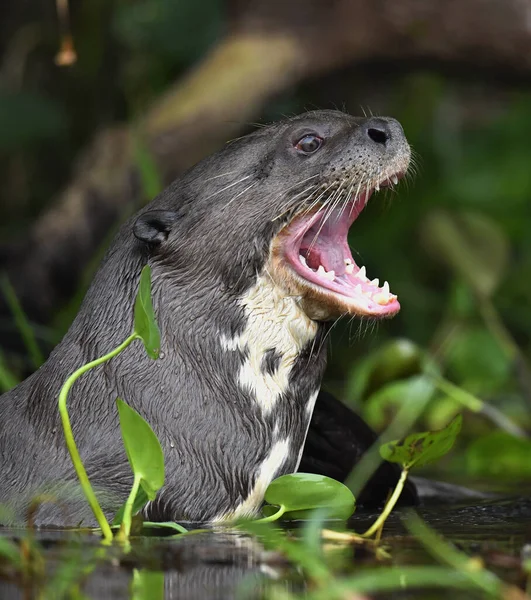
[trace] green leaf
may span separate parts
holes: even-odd
[[[147,353],[150,358],[154,359],[158,358],[160,347],[160,332],[155,318],[151,296],[151,270],[149,265],[145,265],[141,272],[139,288],[135,302],[134,315],[134,331],[143,341]]]
[[[476,476],[488,476],[507,479],[520,479],[531,480],[531,440],[517,438],[503,431],[495,431],[476,440],[467,448],[465,458],[469,473]]]
[[[475,292],[482,296],[488,297],[495,291],[505,273],[509,257],[509,245],[504,232],[494,220],[478,212],[447,212],[440,209],[432,212],[424,221],[421,230],[424,243],[434,258],[447,266],[462,277]]]
[[[0,287],[5,298],[6,303],[13,315],[15,323],[24,343],[35,368],[37,369],[44,363],[44,357],[37,342],[33,328],[27,317],[14,289],[6,274],[0,277]]]
[[[22,561],[20,551],[17,545],[12,541],[4,537],[0,537],[0,556],[7,560],[10,563],[17,568],[22,568]]]
[[[507,384],[511,376],[512,362],[510,358],[501,346],[498,340],[488,331],[481,326],[463,328],[454,334],[444,350],[444,362],[451,379],[477,394],[489,394]]]
[[[325,508],[329,509],[328,517],[346,519],[355,511],[355,499],[351,491],[343,484],[333,479],[320,475],[304,473],[295,473],[281,476],[270,483],[264,497],[267,503],[283,507],[286,513],[293,513],[292,518],[301,518],[300,512],[298,516],[296,511],[305,511],[318,508]]]
[[[56,102],[53,98],[32,92],[8,92],[5,85],[0,93],[0,152],[5,153],[35,149],[39,144],[46,140],[58,140],[68,129],[65,107]]]
[[[127,456],[134,474],[140,477],[140,483],[148,498],[152,500],[156,497],[156,493],[162,486],[164,482],[164,459],[162,449],[156,436],[147,422],[134,410],[118,397],[117,402],[121,431]]]
[[[347,398],[358,406],[364,398],[391,382],[411,376],[423,371],[423,365],[426,359],[422,350],[410,340],[403,338],[397,338],[387,342],[356,364],[350,375],[347,385]]]
[[[461,428],[462,420],[461,415],[456,415],[448,425],[443,429],[437,431],[417,433],[411,434],[402,440],[392,441],[381,446],[380,453],[383,459],[392,462],[401,464],[403,467],[408,469],[414,466],[423,466],[438,459],[447,453],[452,447]]]
[[[152,571],[134,569],[131,585],[131,600],[163,600],[164,596],[164,572]]]
[[[154,522],[144,521],[143,525],[144,529],[170,529],[178,532],[179,533],[188,533],[188,530],[183,526],[178,523],[174,522]]]
[[[132,512],[132,516],[134,516],[142,510],[149,500],[149,499],[143,487],[140,487],[136,495],[133,503]],[[112,526],[117,526],[121,524],[124,515],[125,503],[124,503],[117,512],[112,522]]]
[[[404,380],[395,381],[386,385],[370,396],[367,401],[363,411],[363,415],[369,424],[376,430],[382,430],[386,425],[390,423],[398,410],[401,406],[406,404],[411,407],[420,405],[425,406],[429,401],[435,390],[435,385],[432,377],[425,375],[417,375]]]

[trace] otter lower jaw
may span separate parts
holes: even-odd
[[[349,228],[363,210],[375,188],[356,196],[339,206],[321,206],[318,210],[295,217],[278,235],[273,245],[276,250],[273,254],[275,269],[281,272],[282,283],[292,294],[296,288],[308,315],[315,320],[326,320],[335,318],[342,314],[348,314],[378,318],[392,317],[401,309],[396,294],[391,293],[387,280],[380,288],[378,279],[368,280],[365,267],[357,265],[352,256],[347,239]],[[387,179],[376,187],[385,187],[390,183]],[[395,175],[391,181],[396,184],[399,176]]]

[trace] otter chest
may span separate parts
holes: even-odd
[[[241,333],[231,339],[222,335],[221,344],[226,352],[240,352],[242,361],[235,378],[235,383],[243,391],[256,415],[256,424],[269,432],[267,436],[267,447],[260,449],[261,454],[258,465],[250,475],[252,483],[249,494],[230,515],[230,519],[251,514],[259,508],[268,485],[276,477],[282,474],[296,471],[301,458],[305,440],[320,385],[321,373],[312,372],[311,359],[319,352],[321,344],[318,340],[319,325],[308,317],[299,306],[297,297],[286,296],[266,275],[258,278],[257,282],[240,301],[247,321]]]
[[[221,336],[222,347],[227,351],[239,351],[243,357],[242,364],[236,377],[238,386],[247,394],[260,410],[264,417],[271,415],[275,408],[282,409],[278,406],[282,399],[290,390],[295,364],[309,345],[315,342],[318,329],[318,324],[307,316],[299,306],[297,297],[286,296],[266,275],[258,278],[256,283],[239,301],[244,310],[246,322],[243,332],[231,339]]]

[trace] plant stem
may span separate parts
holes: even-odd
[[[434,379],[439,390],[443,392],[469,410],[476,413],[480,413],[483,408],[484,402],[472,394],[442,377],[435,377]]]
[[[494,406],[481,400],[469,392],[447,380],[441,377],[436,377],[435,382],[440,391],[441,391],[471,411],[483,415],[488,418],[501,429],[514,436],[525,439],[528,437],[525,431],[518,426]]]
[[[37,369],[43,364],[44,358],[42,353],[36,340],[35,334],[31,325],[23,309],[12,285],[6,275],[3,275],[0,281],[0,286],[3,292],[7,304],[14,318],[16,326],[20,333],[34,367]]]
[[[281,505],[276,513],[273,514],[254,521],[254,523],[265,523],[275,521],[279,519],[286,511],[286,507],[283,505]]]
[[[138,490],[140,486],[141,476],[135,474],[132,488],[129,496],[125,504],[124,509],[121,532],[123,533],[123,541],[127,541],[129,539],[130,535],[132,516],[132,510],[133,506]]]
[[[403,467],[402,473],[392,494],[385,506],[384,509],[377,519],[373,524],[361,537],[366,538],[370,537],[382,527],[396,504],[404,487],[410,469]]]
[[[112,531],[105,517],[94,492],[91,486],[74,439],[71,425],[66,405],[68,394],[72,386],[78,378],[91,369],[98,366],[114,357],[121,352],[139,336],[135,332],[116,348],[107,354],[84,365],[71,374],[64,383],[59,395],[58,403],[66,444],[72,460],[73,465],[81,485],[83,491],[101,529],[106,542],[112,541]]]

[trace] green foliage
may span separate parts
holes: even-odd
[[[131,584],[131,600],[164,600],[164,573],[159,571],[150,571],[143,569],[134,569]]]
[[[0,556],[14,566],[16,568],[21,570],[23,563],[20,551],[17,545],[12,541],[4,537],[0,537]]]
[[[21,150],[30,148],[39,142],[60,136],[65,132],[66,124],[64,114],[57,102],[42,94],[34,92],[9,92],[0,90],[0,152]]]
[[[139,486],[131,506],[131,515],[132,517],[139,513],[142,510],[149,500],[149,498],[146,493],[143,487]],[[117,512],[113,519],[112,524],[114,526],[118,526],[122,523],[128,500],[120,508]]]
[[[35,369],[38,369],[44,361],[42,353],[37,343],[33,329],[21,305],[11,284],[6,275],[0,276],[0,288],[13,315],[17,328],[19,331]]]
[[[161,446],[156,436],[149,425],[139,414],[120,399],[116,399],[120,421],[120,427],[127,456],[135,478],[139,478],[140,484],[149,499],[153,500],[156,496],[157,491],[161,488],[164,482],[164,459]]]
[[[452,337],[445,350],[445,357],[447,368],[453,379],[461,382],[463,386],[477,393],[484,393],[490,395],[510,383],[509,378],[511,374],[511,361],[492,333],[481,326],[462,328]]]
[[[312,509],[325,508],[329,518],[335,518],[346,519],[355,511],[355,499],[352,493],[345,485],[331,478],[319,475],[306,473],[295,473],[281,476],[272,481],[265,492],[264,500],[269,504],[278,506],[280,510],[265,519],[274,521],[282,516],[286,518],[302,518],[304,512]]]
[[[135,325],[133,333],[118,346],[107,354],[82,366],[69,376],[60,391],[58,404],[67,448],[82,489],[108,544],[112,539],[112,532],[90,483],[74,439],[66,403],[69,392],[75,381],[89,370],[110,360],[122,352],[136,339],[142,339],[147,353],[152,358],[157,358],[160,346],[160,334],[154,315],[151,297],[150,267],[146,265],[141,272],[139,288],[135,301],[134,316]],[[132,519],[132,511],[136,501],[138,506],[137,493],[141,485],[149,499],[153,499],[164,480],[164,468],[162,452],[159,442],[149,426],[134,410],[119,399],[117,401],[123,438],[128,458],[133,469],[134,479],[130,495],[123,509],[120,536],[121,541],[128,542]],[[147,449],[146,454],[141,444],[145,444]]]
[[[174,522],[165,522],[163,521],[157,522],[143,521],[143,530],[155,530],[159,529],[166,530],[172,530],[178,534],[188,533],[187,529],[178,523]],[[201,530],[193,530],[192,533],[195,533]]]
[[[350,374],[347,385],[347,399],[356,405],[360,404],[366,396],[370,395],[372,391],[380,389],[387,383],[416,374],[422,371],[425,358],[424,352],[410,340],[402,338],[388,341],[355,365]]]
[[[4,357],[2,352],[0,350],[0,393],[6,392],[16,386],[19,381],[15,375],[8,367],[5,362]]]
[[[427,375],[417,375],[404,380],[395,381],[386,385],[371,395],[366,401],[363,412],[364,416],[369,424],[377,430],[381,430],[386,423],[390,422],[398,407],[406,403],[412,408],[417,405],[424,407],[429,402],[433,395],[435,390],[435,385],[433,379]]]
[[[401,464],[406,469],[410,469],[415,466],[420,467],[435,461],[447,453],[451,449],[454,444],[455,440],[461,429],[462,421],[461,415],[457,415],[445,428],[438,431],[409,434],[405,439],[393,441],[385,444],[380,448],[380,454],[384,460]]]
[[[471,475],[481,477],[491,477],[497,479],[522,481],[522,479],[531,480],[531,440],[518,438],[503,431],[495,431],[478,438],[469,444],[466,450],[465,458],[468,470]]]
[[[422,233],[425,247],[429,250],[434,261],[440,261],[465,280],[473,291],[481,296],[491,296],[499,284],[507,269],[509,254],[508,242],[499,225],[485,215],[475,212],[453,212],[434,210],[423,220]]]
[[[157,359],[160,351],[160,332],[155,319],[151,296],[151,271],[148,264],[142,270],[140,280],[139,290],[135,301],[134,316],[134,330],[136,335],[142,339],[148,356],[153,359]]]
[[[465,553],[461,552],[456,549],[435,532],[428,527],[413,511],[409,511],[404,523],[407,527],[425,547],[430,554],[436,558],[440,562],[454,568],[456,573],[460,573],[475,587],[480,589],[490,597],[499,598],[502,587],[501,582],[496,575],[482,567],[482,565],[470,559]]]
[[[115,16],[115,30],[120,39],[132,49],[147,51],[161,59],[171,59],[180,62],[195,60],[209,46],[219,33],[221,24],[222,3],[218,0],[205,0],[199,3],[188,0],[177,2],[170,0],[141,0],[131,5],[120,7]]]

